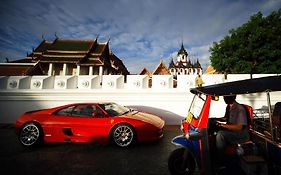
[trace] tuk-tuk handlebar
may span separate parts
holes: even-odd
[[[190,132],[192,133],[188,133],[184,136],[188,139],[194,140],[199,139],[203,137],[203,134],[199,132]]]

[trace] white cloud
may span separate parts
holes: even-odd
[[[167,65],[169,60],[179,50],[182,40],[186,49],[193,54],[199,57],[199,60],[203,67],[209,64],[209,48],[214,41],[218,41],[224,37],[230,29],[238,27],[247,21],[249,17],[259,11],[261,11],[267,14],[281,6],[281,0],[242,1],[244,0],[233,1],[217,0],[212,1],[182,0],[106,0],[82,0],[78,1],[74,0],[51,0],[47,1],[41,0],[34,1],[30,0],[25,1],[15,0],[13,1],[5,1],[0,4],[0,16],[1,20],[0,33],[0,39],[4,41],[0,43],[0,50],[2,58],[6,55],[16,55],[20,57],[24,57],[26,52],[30,52],[32,47],[36,47],[41,41],[41,36],[43,33],[46,39],[51,40],[55,38],[54,34],[67,39],[95,39],[98,34],[101,42],[107,41],[110,37],[110,46],[116,55],[122,59],[124,63],[132,73],[138,73],[146,66],[151,72],[158,64],[162,57]],[[15,49],[11,49],[11,44]]]

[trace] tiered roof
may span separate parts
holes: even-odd
[[[0,63],[0,76],[12,76],[35,75],[42,75],[43,73],[41,68],[38,63]]]
[[[52,42],[48,42],[50,41],[43,40],[36,49],[33,49],[33,52],[24,59],[13,61],[15,63],[33,63],[38,61],[41,63],[70,63],[85,66],[107,66],[113,69],[121,74],[129,74],[128,70],[120,59],[115,55],[110,52],[109,47],[109,42],[103,43],[98,43],[97,39],[93,40],[68,40],[57,38]]]
[[[54,63],[79,63],[88,56],[87,55],[91,53],[91,50],[95,50],[94,45],[96,45],[97,41],[95,40],[66,40],[57,38],[54,42],[50,43],[51,42],[44,41],[36,48],[32,54],[30,54],[29,58],[34,59],[39,59],[43,64],[43,62]]]

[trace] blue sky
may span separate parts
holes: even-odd
[[[209,57],[210,56],[209,49],[213,42],[217,42],[227,35],[229,30],[240,26],[244,23],[248,21],[250,17],[260,11],[265,15],[267,15],[281,7],[281,0],[35,0],[1,0],[0,7],[0,17],[1,21],[0,30],[0,62],[4,62],[7,56],[10,60],[25,58],[27,52],[31,52],[42,40],[42,34],[47,41],[53,41],[56,33],[59,38],[70,39],[95,39],[99,34],[99,42],[106,42],[110,37],[110,49],[120,58],[121,58],[131,73],[139,73],[145,67],[152,72],[162,58],[167,65],[172,57],[175,59],[182,42],[190,55],[191,61],[199,60],[204,69],[210,64]]]

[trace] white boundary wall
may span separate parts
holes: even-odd
[[[141,75],[131,75],[127,76],[127,83],[123,83],[125,78],[121,75],[105,75],[101,77],[95,75],[91,76],[20,76],[0,77],[0,123],[14,123],[17,117],[21,114],[27,111],[48,108],[71,103],[82,102],[114,102],[140,110],[158,115],[166,121],[166,124],[180,124],[180,122],[186,115],[193,96],[188,90],[194,87],[195,75],[186,75],[178,76],[177,88],[173,88],[173,81],[172,76],[162,75],[157,75],[152,77],[152,88],[148,87],[149,77]],[[224,75],[202,75],[204,85],[208,85],[251,78],[249,74],[231,74],[227,76],[227,80],[224,79]],[[254,95],[246,95],[237,97],[238,102],[252,105],[256,110],[267,104],[266,97],[260,94]],[[211,117],[220,117],[224,115],[225,107],[223,100],[221,100],[212,104],[211,111]],[[272,105],[281,100],[281,92],[273,92],[271,97]],[[271,76],[274,74],[269,74],[263,75],[253,75],[253,78],[267,76]]]

